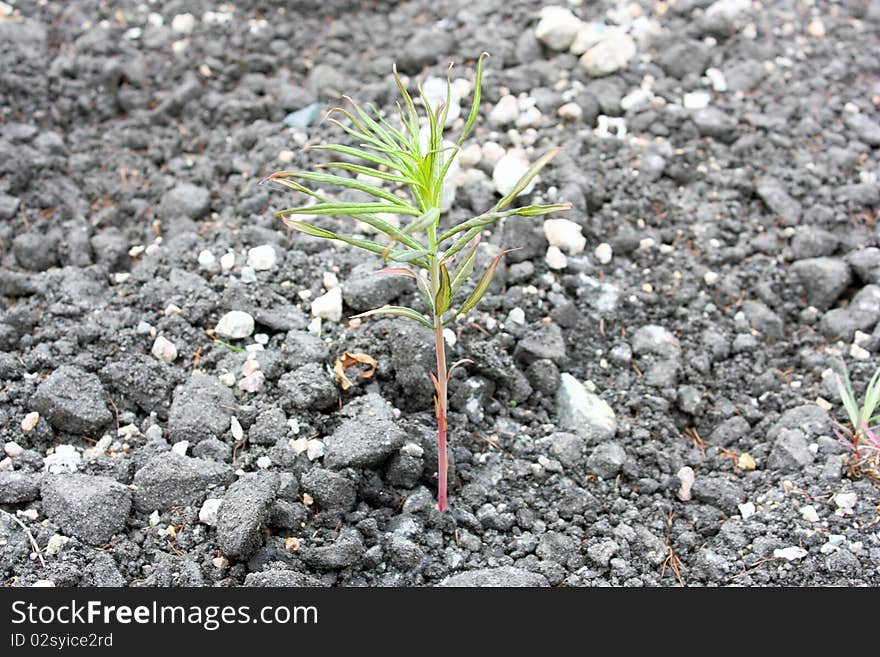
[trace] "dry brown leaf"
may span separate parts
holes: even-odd
[[[341,386],[343,390],[348,390],[353,385],[346,375],[346,371],[350,368],[356,365],[367,365],[369,368],[358,373],[359,377],[367,379],[371,378],[376,371],[377,361],[369,355],[362,353],[350,353],[345,351],[342,356],[336,359],[334,365],[334,371],[336,380]]]

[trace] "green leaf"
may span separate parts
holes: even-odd
[[[386,167],[404,174],[409,174],[409,169],[399,162],[395,162],[374,153],[353,147],[336,144],[319,144],[319,145],[308,146],[308,150],[321,150],[333,152],[354,157]]]
[[[481,226],[473,227],[455,241],[452,246],[443,253],[443,260],[447,259],[455,255],[469,244],[473,239],[479,235],[482,230]]]
[[[392,259],[397,262],[409,263],[413,263],[429,254],[428,249],[422,249],[420,250],[407,252],[399,250],[393,251],[389,259]]]
[[[272,179],[284,179],[295,178],[352,189],[366,193],[379,199],[391,202],[408,210],[418,212],[418,210],[407,203],[402,199],[389,191],[354,178],[323,173],[304,171],[282,171],[272,174]]]
[[[359,174],[369,176],[375,178],[403,184],[413,184],[413,180],[405,176],[389,172],[382,171],[374,168],[356,164],[343,162],[330,162],[328,163],[321,163],[314,166],[319,169],[327,169],[331,168],[350,171]]]
[[[481,101],[481,90],[483,71],[483,60],[489,57],[488,53],[482,52],[478,59],[476,70],[473,98],[471,108],[463,129],[456,143],[454,150],[447,159],[441,171],[440,176],[441,181],[445,179],[454,158],[457,155],[463,144],[472,131],[479,113],[479,109]]]
[[[451,282],[447,267],[442,263],[439,268],[440,277],[439,286],[434,302],[435,314],[441,316],[448,310],[451,304],[452,296]]]
[[[410,134],[411,140],[410,145],[415,147],[417,154],[419,151],[419,129],[418,116],[412,99],[405,87],[399,75],[395,64],[393,67],[393,76],[404,103],[406,110],[406,115],[401,111],[401,120],[407,128]]]
[[[517,249],[508,249],[498,254],[489,265],[477,284],[474,290],[461,307],[456,313],[456,315],[465,314],[475,307],[488,289],[494,276],[496,270],[502,258],[507,254]]]
[[[513,201],[529,184],[546,164],[563,149],[557,147],[549,150],[536,160],[516,183],[511,191],[505,196],[494,206],[493,210],[500,210]]]
[[[374,203],[369,202],[365,203],[321,202],[313,205],[288,209],[277,212],[275,216],[282,217],[295,214],[328,215],[346,215],[355,216],[364,214],[385,213],[392,213],[410,215],[421,215],[420,211],[410,207],[403,207],[392,204]]]
[[[385,314],[404,317],[416,321],[429,328],[433,328],[433,325],[428,318],[415,310],[407,307],[386,305],[386,306],[355,315],[351,318],[363,318],[378,314]]]
[[[463,284],[470,276],[473,271],[475,261],[480,240],[479,234],[475,239],[471,248],[467,253],[463,260],[456,269],[452,278],[451,285],[453,296]]]
[[[423,268],[429,267],[427,263],[423,258],[427,251],[416,252],[399,249],[389,250],[389,247],[370,240],[355,238],[341,235],[305,222],[285,218],[284,222],[290,228],[314,237],[331,240],[340,241],[382,256],[384,258],[400,262],[411,262]]]
[[[440,216],[440,212],[439,208],[431,208],[423,215],[411,223],[403,229],[403,232],[408,235],[418,232],[422,232],[429,226],[436,224]]]
[[[571,209],[571,203],[561,203],[549,205],[531,205],[499,212],[489,212],[467,220],[448,230],[440,236],[437,243],[441,243],[461,232],[474,228],[482,228],[502,218],[514,216],[534,217]]]

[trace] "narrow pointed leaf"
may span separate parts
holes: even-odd
[[[482,227],[474,227],[469,230],[454,242],[451,247],[444,252],[444,259],[452,256],[456,254],[466,247],[472,240],[480,234]]]
[[[410,210],[417,211],[402,199],[389,191],[354,178],[323,173],[304,171],[283,171],[272,175],[273,179],[281,178],[286,179],[293,178],[337,186],[364,192],[379,199],[400,205]]]
[[[529,184],[546,164],[562,150],[558,147],[549,150],[536,160],[516,183],[512,190],[495,205],[494,210],[500,210],[512,202]]]
[[[358,174],[368,176],[375,178],[403,184],[411,184],[414,182],[411,178],[398,174],[382,171],[374,168],[356,164],[343,162],[331,162],[314,165],[319,169],[335,169],[346,170]]]
[[[388,203],[353,203],[331,202],[322,202],[310,206],[287,209],[277,212],[276,216],[280,217],[295,214],[330,215],[349,215],[354,216],[363,214],[384,213],[393,213],[418,216],[421,212],[411,207],[403,207]]]
[[[352,319],[368,317],[373,315],[382,314],[404,317],[415,321],[429,328],[433,328],[432,323],[422,314],[412,309],[407,307],[386,305],[382,307],[352,316]]]
[[[391,275],[409,277],[415,279],[417,275],[411,270],[404,267],[388,267],[372,272],[376,275]]]
[[[440,283],[435,300],[435,313],[442,316],[450,307],[452,298],[451,282],[447,267],[441,264],[439,269],[440,275]]]
[[[479,234],[474,241],[472,246],[465,256],[461,263],[456,269],[452,278],[451,285],[453,296],[463,284],[470,276],[473,270],[480,240]]]
[[[288,227],[311,236],[330,240],[341,241],[351,245],[371,252],[392,260],[402,262],[412,262],[423,268],[427,268],[427,262],[423,259],[426,251],[416,252],[399,249],[389,250],[387,246],[370,240],[355,238],[338,234],[311,224],[285,217],[284,222]]]
[[[463,129],[452,152],[445,162],[441,172],[441,180],[445,179],[453,159],[461,148],[464,142],[472,131],[479,113],[479,109],[481,101],[481,90],[483,71],[483,60],[489,57],[488,53],[484,52],[478,57],[472,103],[471,108]]]
[[[467,220],[448,230],[440,236],[437,243],[441,243],[461,232],[474,228],[483,228],[503,218],[514,216],[535,217],[567,210],[571,208],[570,202],[550,205],[532,205],[501,211],[491,211]]]
[[[457,368],[463,366],[467,364],[474,364],[473,360],[468,358],[464,358],[457,361],[449,368],[447,376],[447,381],[450,380],[453,373]]]
[[[408,235],[424,231],[429,226],[437,223],[440,215],[440,211],[439,208],[431,208],[430,210],[403,229],[403,232]]]
[[[495,272],[503,257],[507,254],[517,249],[509,249],[498,254],[489,265],[477,284],[474,290],[461,307],[456,313],[456,315],[465,314],[474,308],[488,289],[494,276]]]
[[[379,165],[392,169],[404,174],[408,173],[408,169],[399,162],[395,162],[374,153],[357,148],[336,144],[323,144],[319,145],[310,146],[308,150],[324,150],[354,157]]]

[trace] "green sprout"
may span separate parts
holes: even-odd
[[[860,406],[854,393],[846,367],[844,366],[843,378],[835,373],[838,392],[849,422],[849,426],[838,425],[838,436],[843,442],[852,448],[857,459],[861,458],[860,445],[876,455],[880,453],[880,438],[874,430],[874,426],[880,421],[880,414],[878,410],[880,406],[880,368],[875,372],[866,387],[863,400]]]
[[[448,381],[455,367],[472,362],[466,358],[447,368],[443,328],[475,308],[487,290],[501,260],[510,250],[500,252],[484,271],[469,294],[459,301],[458,293],[473,274],[481,233],[494,222],[509,216],[535,217],[571,208],[570,204],[513,206],[514,201],[560,149],[553,148],[537,159],[506,195],[485,212],[448,228],[442,228],[443,184],[454,159],[476,124],[480,106],[483,63],[488,54],[484,53],[478,58],[472,104],[455,145],[445,145],[443,139],[452,94],[451,81],[447,75],[446,99],[433,105],[419,89],[423,117],[394,67],[393,75],[400,94],[396,127],[373,106],[366,111],[348,98],[353,110],[333,108],[327,118],[359,143],[358,147],[327,143],[309,147],[342,156],[346,159],[317,165],[318,171],[278,171],[266,179],[309,197],[309,203],[276,213],[289,227],[314,237],[343,242],[378,255],[396,265],[383,268],[376,273],[413,278],[423,302],[423,310],[389,304],[356,316],[361,317],[383,314],[408,318],[434,331],[437,371],[430,374],[435,390],[434,402],[438,431],[438,507],[441,512],[447,508],[447,433]],[[303,216],[340,215],[351,217],[388,238],[386,243],[335,233],[305,220]],[[367,202],[338,201],[310,187],[306,183],[334,186],[363,193],[372,198]],[[401,219],[399,227],[381,217],[392,213]]]

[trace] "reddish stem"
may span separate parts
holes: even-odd
[[[447,473],[448,469],[447,446],[447,385],[448,381],[442,318],[438,317],[435,321],[435,347],[437,363],[437,370],[435,408],[438,430],[437,448],[438,452],[438,508],[442,513],[448,508],[447,497]]]

